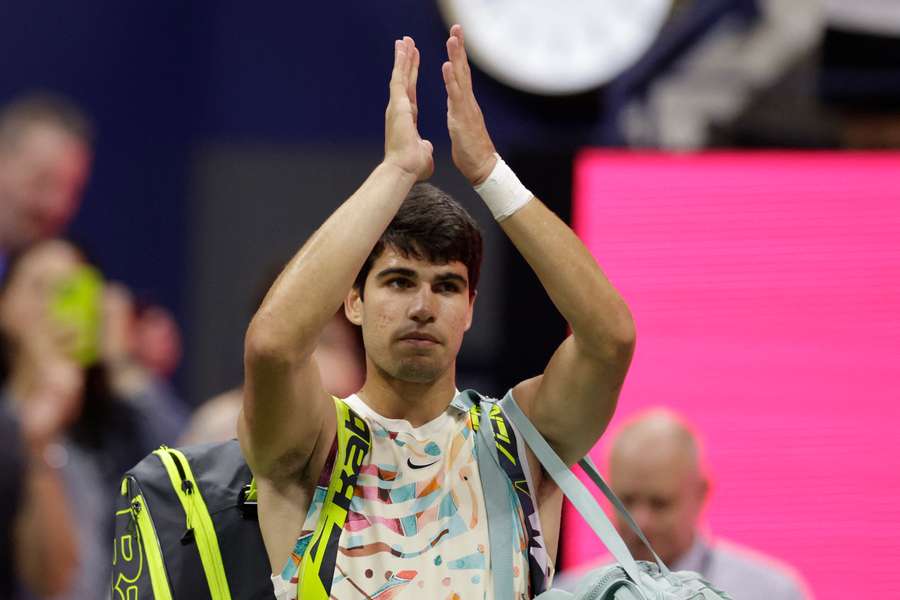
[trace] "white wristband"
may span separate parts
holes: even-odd
[[[499,155],[495,153],[497,161],[491,173],[485,181],[473,188],[479,194],[497,221],[502,221],[516,212],[531,200],[534,196],[520,181],[515,174]]]

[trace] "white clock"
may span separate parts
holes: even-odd
[[[460,23],[465,33],[467,51],[473,61],[492,77],[515,88],[534,93],[549,95],[562,95],[588,91],[612,79],[638,60],[656,38],[671,9],[672,0],[437,0],[447,24]]]

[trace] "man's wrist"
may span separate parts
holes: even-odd
[[[480,173],[478,173],[475,177],[470,179],[470,183],[473,187],[477,187],[483,184],[489,177],[493,171],[498,161],[501,160],[499,156],[496,152],[492,152],[488,160],[484,164]]]
[[[417,180],[417,174],[413,173],[394,163],[389,160],[385,159],[376,167],[375,171],[376,173],[380,172],[392,177],[396,178],[403,184],[408,184],[410,188]]]
[[[512,170],[499,155],[495,153],[496,162],[492,170],[482,183],[474,186],[475,191],[479,194],[497,221],[501,222],[516,212],[531,200],[534,196],[520,181]]]

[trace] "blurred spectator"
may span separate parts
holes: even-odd
[[[140,412],[153,416],[146,424],[153,438],[171,443],[179,437],[187,421],[189,411],[176,395],[168,382],[168,377],[174,371],[180,359],[180,335],[174,320],[163,307],[150,306],[142,310],[138,308],[129,290],[120,283],[106,284],[103,296],[103,320],[101,354],[114,394],[129,403]],[[161,319],[163,324],[148,323],[146,315],[149,310],[161,316],[152,319]]]
[[[123,399],[117,392],[120,365],[114,365],[116,353],[111,350],[110,326],[101,331],[101,316],[104,310],[102,289],[77,248],[60,239],[41,242],[9,259],[7,274],[0,287],[0,331],[3,349],[0,373],[2,404],[15,414],[28,444],[41,448],[39,457],[50,467],[41,472],[60,475],[62,484],[58,493],[41,495],[64,499],[63,506],[73,513],[77,539],[78,571],[65,592],[54,597],[78,599],[106,598],[110,568],[108,543],[113,527],[113,502],[122,473],[164,440],[159,438],[161,427],[152,425],[159,416],[151,400],[135,400],[134,395],[147,392],[139,386],[127,389],[132,396]],[[30,570],[47,579],[58,568],[47,551],[27,553],[32,562],[20,566],[19,576],[27,580]],[[33,516],[20,540],[29,538],[48,518],[26,500],[20,505]],[[59,528],[48,548],[65,541],[65,529]]]
[[[0,543],[0,598],[13,598],[18,584],[23,592],[43,597],[63,594],[72,583],[78,566],[77,534],[73,511],[66,493],[59,462],[62,450],[58,442],[64,429],[71,423],[74,406],[82,390],[84,379],[80,370],[50,357],[40,365],[40,378],[31,389],[29,397],[17,406],[17,416],[6,402],[0,403],[0,428],[6,447],[0,472],[0,491],[3,495],[0,505],[3,537]]]
[[[609,460],[609,483],[636,521],[662,560],[673,570],[689,570],[698,572],[716,586],[727,592],[736,600],[798,600],[810,597],[804,585],[791,569],[764,555],[721,540],[713,540],[699,531],[698,524],[709,490],[709,481],[704,472],[697,440],[690,428],[672,412],[658,409],[642,414],[624,426],[613,440]],[[617,515],[616,527],[636,560],[652,560],[652,556],[639,539]],[[570,590],[587,570],[608,563],[607,559],[560,574],[555,585]]]
[[[320,337],[314,355],[318,364],[324,389],[336,396],[343,398],[355,392],[362,386],[365,376],[365,360],[360,331],[346,319],[342,308],[335,315]],[[183,445],[211,442],[220,442],[236,437],[236,426],[242,403],[241,389],[237,388],[223,393],[207,401],[197,409],[181,441]]]
[[[63,98],[41,94],[31,94],[20,97],[0,109],[0,279],[3,275],[7,256],[33,242],[61,234],[78,208],[90,168],[92,135],[91,124],[79,109]]]
[[[160,379],[167,381],[172,377],[182,358],[182,339],[180,329],[172,314],[164,307],[154,304],[140,304],[136,306],[135,341],[135,358],[150,372]]]

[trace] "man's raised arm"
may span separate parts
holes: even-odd
[[[239,427],[241,442],[251,467],[257,476],[279,479],[304,472],[318,444],[323,441],[330,446],[335,430],[335,413],[332,401],[322,386],[312,353],[320,333],[344,300],[365,260],[416,181],[428,178],[433,170],[432,145],[419,137],[416,125],[417,111],[415,89],[420,56],[412,38],[395,41],[395,58],[390,84],[390,98],[385,117],[385,157],[357,191],[341,205],[309,239],[288,264],[271,288],[251,322],[245,338],[245,383],[244,404]]]
[[[564,460],[571,464],[585,455],[602,433],[611,418],[633,352],[635,332],[630,312],[622,299],[601,271],[593,258],[571,229],[520,184],[513,173],[497,158],[472,89],[471,75],[465,50],[462,29],[455,24],[447,43],[448,60],[442,67],[448,95],[448,126],[452,142],[454,163],[482,195],[504,231],[535,272],[554,304],[570,325],[573,333],[556,351],[542,375],[522,382],[512,391],[518,403]]]

